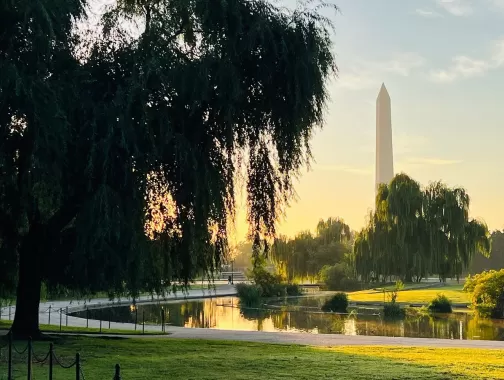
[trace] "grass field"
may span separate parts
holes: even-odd
[[[462,291],[463,285],[452,285],[450,286],[445,286],[433,288],[404,290],[399,292],[397,302],[406,303],[429,303],[437,294],[441,293],[448,297],[453,303],[464,304],[470,304],[470,295]],[[353,292],[348,294],[351,301],[359,301],[382,302],[384,301],[384,295],[382,292],[378,292],[371,290],[364,290],[366,291]]]
[[[430,380],[437,379],[504,379],[504,354],[497,350],[441,349],[384,347],[352,347],[322,348],[237,342],[217,342],[200,340],[140,339],[66,337],[55,340],[55,354],[66,364],[72,363],[77,351],[81,355],[83,372],[86,379],[108,379],[113,377],[115,364],[120,363],[122,379],[148,380],[163,379],[171,380],[184,379],[281,379],[359,379],[363,380],[416,379]],[[26,378],[26,362],[16,355],[14,364],[15,378]],[[75,369],[59,369],[54,370],[54,377],[60,380],[75,379]],[[47,366],[33,365],[33,379],[47,378]],[[34,346],[34,353],[40,357],[48,351],[49,342],[36,342]],[[2,364],[0,368],[0,379],[6,379],[6,367]],[[22,342],[18,342],[18,348],[22,349]]]
[[[138,324],[136,332],[135,330],[108,329],[105,323],[103,325],[102,332],[103,334],[122,335],[138,335],[142,334],[142,326]],[[90,328],[80,327],[66,326],[62,326],[61,331],[63,333],[78,333],[95,334],[99,334],[100,332],[99,328]],[[59,326],[53,325],[47,325],[41,324],[40,327],[41,331],[45,333],[60,332]],[[0,331],[9,329],[13,321],[4,320],[0,320]],[[147,332],[146,330],[145,335],[162,335],[162,332]],[[1,376],[0,380],[2,380]]]

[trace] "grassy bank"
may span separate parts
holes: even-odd
[[[462,304],[470,304],[470,295],[462,291],[463,285],[452,285],[450,286],[442,286],[433,288],[421,289],[408,289],[399,292],[397,302],[406,303],[429,303],[437,294],[441,293],[448,297],[453,303]],[[384,302],[384,295],[380,292],[366,290],[362,291],[349,293],[349,297],[350,301],[355,301]]]
[[[81,354],[83,371],[87,379],[112,379],[115,363],[121,364],[123,379],[149,380],[160,379],[256,379],[260,378],[277,379],[426,379],[504,379],[504,358],[501,351],[491,350],[366,347],[313,348],[309,347],[236,342],[219,342],[194,340],[155,339],[149,338],[139,339],[66,337],[55,340],[55,352],[64,363],[71,363],[77,351]],[[55,372],[55,379],[75,379],[75,370],[58,368]],[[16,379],[26,376],[26,362],[16,356],[15,369]],[[34,365],[33,378],[46,378],[47,366]],[[33,350],[39,357],[46,353],[48,342],[36,342]],[[0,373],[0,378],[6,374]]]
[[[142,335],[142,326],[138,325],[136,331],[134,330],[108,329],[106,324],[104,322],[102,330],[102,334],[123,335],[127,334],[130,335]],[[62,326],[61,331],[63,333],[73,333],[96,334],[100,334],[100,329],[98,328],[75,327],[71,326]],[[60,330],[59,326],[53,325],[47,325],[41,324],[40,327],[41,331],[45,333],[59,333]],[[12,321],[0,320],[0,331],[5,331],[10,329]],[[151,332],[145,331],[145,335],[162,335],[162,332]],[[0,380],[3,378],[0,375]]]

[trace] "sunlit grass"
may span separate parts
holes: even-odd
[[[428,303],[440,293],[446,295],[453,303],[466,304],[470,303],[470,295],[462,291],[463,285],[452,285],[450,286],[445,286],[433,288],[422,289],[404,290],[399,292],[397,302],[408,303]],[[384,293],[371,290],[362,291],[349,293],[349,297],[350,301],[355,301],[384,302]]]
[[[459,349],[424,348],[404,347],[392,347],[386,346],[382,347],[372,346],[354,346],[350,347],[342,347],[331,349],[331,351],[353,355],[357,355],[361,357],[377,358],[436,368],[447,376],[459,376],[455,378],[463,378],[467,377],[477,379],[504,379],[504,350]]]
[[[353,347],[319,348],[289,345],[273,345],[258,343],[193,340],[155,339],[150,338],[138,339],[65,337],[55,340],[55,352],[62,361],[70,364],[78,351],[81,357],[84,376],[88,379],[112,379],[115,364],[120,363],[122,379],[150,380],[161,379],[236,379],[240,380],[257,379],[357,379],[361,380],[416,379],[500,379],[504,378],[504,358],[501,351],[384,347]],[[26,378],[26,362],[16,357],[14,366],[16,378]],[[53,373],[58,380],[75,379],[75,369],[64,370],[59,368]],[[34,365],[33,379],[47,378],[47,366]],[[41,357],[49,347],[49,342],[36,342],[33,351]],[[23,342],[18,342],[18,348],[22,347]],[[0,371],[6,370],[0,366]]]

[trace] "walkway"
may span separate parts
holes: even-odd
[[[166,331],[171,335],[123,335],[124,337],[170,339],[176,338],[187,339],[226,340],[282,344],[294,344],[316,346],[330,346],[375,345],[382,346],[386,345],[420,347],[455,348],[504,349],[504,341],[464,340],[370,336],[349,336],[334,334],[318,334],[283,332],[265,332],[225,330],[166,326]],[[40,324],[48,324],[59,326],[61,309],[61,322],[63,326],[67,325],[66,311],[71,312],[81,311],[87,308],[98,308],[112,305],[131,305],[132,299],[117,300],[113,303],[106,299],[94,299],[87,302],[79,301],[59,301],[40,303]],[[213,290],[191,290],[186,294],[169,295],[162,299],[153,299],[149,297],[141,297],[136,303],[153,303],[169,301],[175,302],[190,299],[199,299],[211,297],[223,297],[237,295],[234,286],[228,285],[222,285]],[[68,316],[68,326],[85,327],[87,323],[86,319]],[[129,323],[119,323],[111,322],[110,329],[134,330],[136,325]],[[161,331],[161,325],[145,325],[145,331],[152,332]],[[100,320],[88,320],[88,326],[94,328],[100,328]],[[9,307],[4,307],[1,311],[1,319],[8,319]],[[108,328],[108,322],[102,322],[103,331],[105,336]],[[14,307],[11,307],[11,314],[13,317]]]

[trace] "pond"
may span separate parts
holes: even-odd
[[[385,320],[380,316],[378,308],[349,308],[349,314],[344,315],[320,312],[320,306],[328,296],[313,296],[268,301],[260,308],[241,308],[237,297],[216,298],[163,304],[141,304],[137,306],[122,306],[78,312],[72,315],[115,322],[141,323],[145,319],[145,324],[161,324],[163,316],[166,324],[191,328],[206,328],[230,330],[292,332],[319,334],[334,334],[380,336],[458,339],[504,340],[504,321],[480,319],[468,312],[458,312],[448,315],[428,315],[420,313],[408,314],[404,320],[392,321]]]

